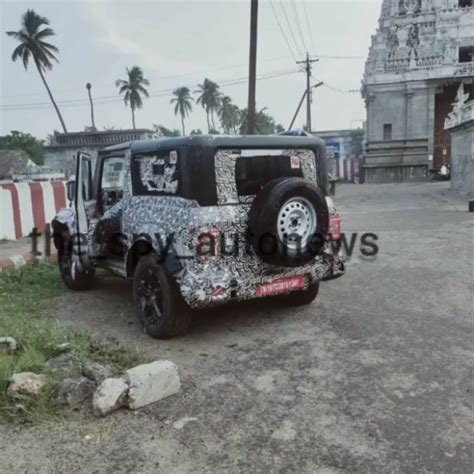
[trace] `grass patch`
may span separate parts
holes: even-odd
[[[16,354],[9,354],[5,347],[0,348],[0,419],[11,421],[38,422],[49,420],[59,417],[60,413],[54,405],[55,389],[58,381],[53,374],[47,374],[49,384],[39,397],[26,402],[12,400],[6,395],[9,379],[15,373],[27,371],[37,373],[44,373],[44,363],[61,352],[60,345],[68,342],[69,351],[81,362],[87,359],[110,364],[119,372],[138,363],[140,359],[139,351],[126,349],[116,344],[102,344],[94,340],[86,333],[62,328],[49,318],[48,311],[48,302],[65,291],[56,266],[43,264],[34,266],[25,266],[18,270],[0,273],[0,337],[13,336],[22,347]]]

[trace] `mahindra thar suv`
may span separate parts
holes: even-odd
[[[144,331],[152,337],[165,338],[183,334],[190,326],[192,309],[233,301],[274,296],[293,304],[308,304],[317,297],[320,281],[337,278],[344,273],[344,259],[332,250],[331,242],[340,239],[340,218],[329,195],[324,142],[313,137],[269,136],[194,136],[130,142],[107,148],[99,153],[93,174],[93,160],[87,153],[78,152],[76,160],[75,181],[69,183],[67,193],[72,207],[59,211],[52,223],[60,273],[68,288],[83,291],[93,286],[96,268],[103,268],[132,281],[134,302]]]

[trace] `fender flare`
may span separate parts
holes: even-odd
[[[137,264],[140,257],[149,253],[153,252],[160,256],[161,250],[157,250],[156,245],[144,236],[139,236],[132,244],[126,254],[125,260],[127,277],[131,278],[132,277]],[[160,263],[167,271],[169,275],[173,276],[180,272],[183,268],[176,249],[174,245],[171,245],[163,259],[160,259]]]
[[[71,209],[65,208],[60,211],[51,221],[52,236],[55,247],[58,251],[60,248],[60,239],[62,239],[65,232],[71,236],[75,235],[75,214]]]

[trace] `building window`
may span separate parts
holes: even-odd
[[[472,7],[473,3],[473,1],[471,0],[459,0],[459,7],[461,8]]]
[[[474,46],[464,46],[459,48],[459,63],[464,63],[473,62],[474,60]]]
[[[384,124],[383,129],[383,139],[386,140],[392,140],[392,124]]]

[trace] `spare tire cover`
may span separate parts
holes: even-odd
[[[317,187],[309,181],[302,178],[280,178],[271,181],[265,185],[255,198],[250,210],[248,224],[250,241],[255,252],[264,261],[275,265],[291,267],[304,265],[316,257],[321,251],[325,243],[329,222],[329,214],[325,197]]]

